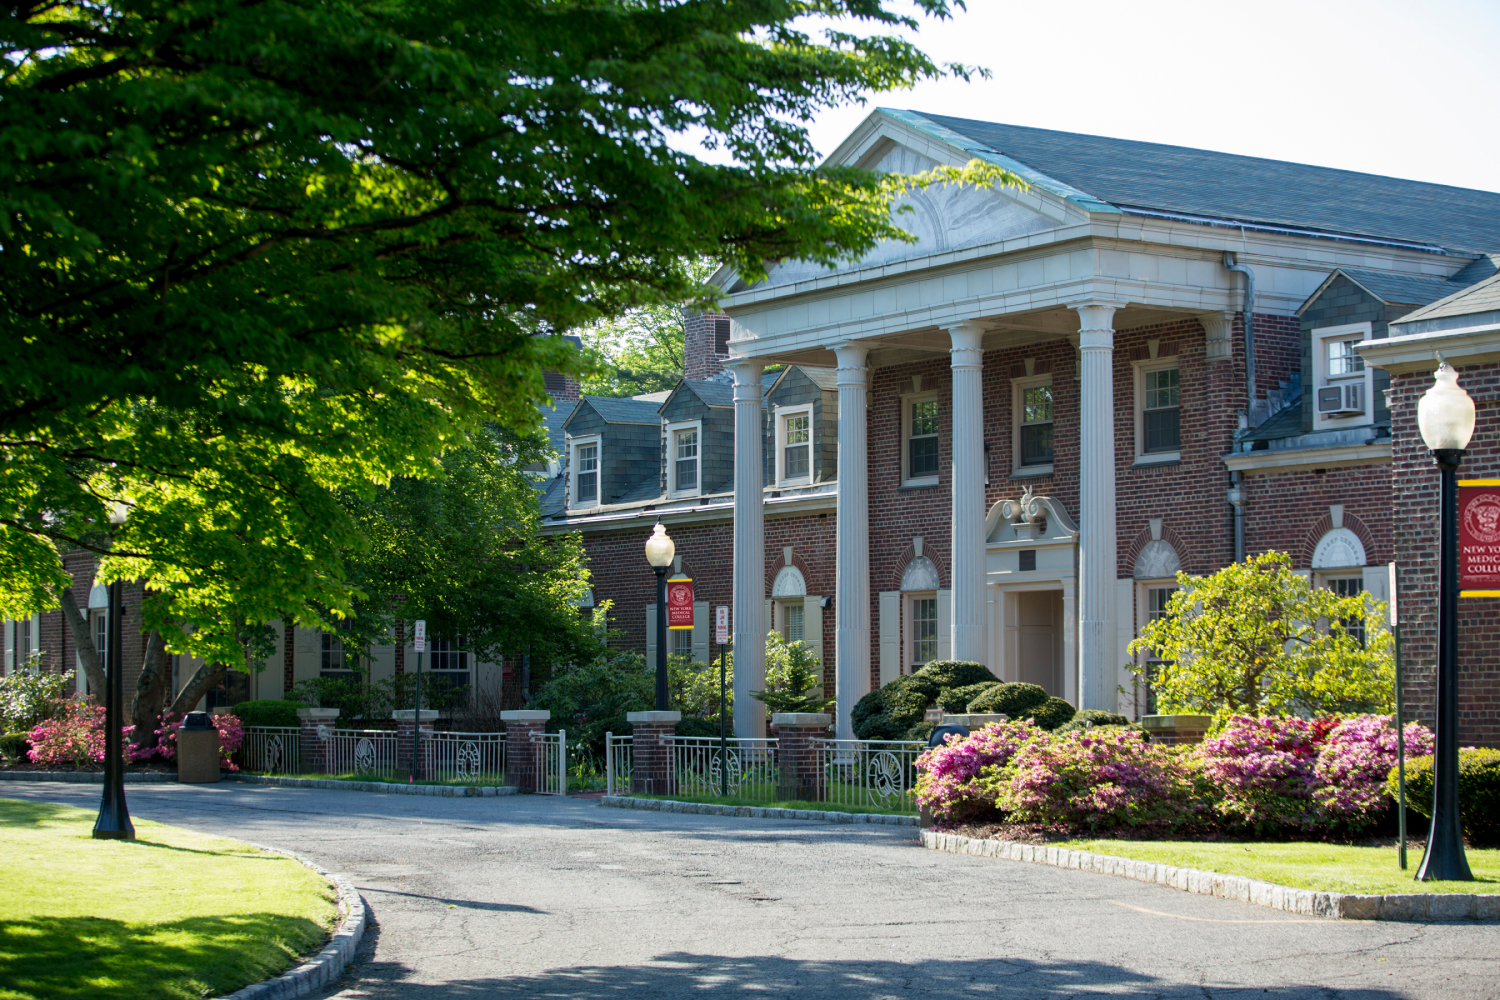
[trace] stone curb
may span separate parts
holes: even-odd
[[[103,772],[34,771],[0,771],[0,781],[35,782],[88,783],[102,784],[104,777]],[[176,775],[159,772],[127,772],[123,779],[128,783],[176,783]]]
[[[222,776],[222,780],[290,787],[331,789],[392,794],[404,794],[446,797],[490,797],[519,794],[515,786],[457,786],[423,785],[380,782],[362,782],[321,779],[227,773]]]
[[[1297,889],[1242,877],[1047,846],[974,838],[925,830],[921,832],[921,844],[928,849],[1035,863],[1113,875],[1164,885],[1187,892],[1226,898],[1303,915],[1341,919],[1427,921],[1500,919],[1500,894],[1354,894]]]
[[[266,851],[290,857],[327,879],[337,888],[339,909],[345,916],[328,943],[313,957],[278,977],[247,986],[219,1000],[281,1000],[308,995],[326,987],[336,979],[353,959],[366,927],[366,908],[364,902],[346,876],[331,873],[313,862],[292,852],[256,844],[252,845]]]
[[[672,800],[646,799],[622,796],[605,796],[600,799],[601,806],[657,811],[752,818],[802,820],[842,823],[906,826],[918,826],[918,817],[912,816],[839,812],[830,811],[680,802]]]

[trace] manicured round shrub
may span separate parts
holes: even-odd
[[[1489,748],[1462,748],[1460,752],[1458,790],[1461,822],[1464,834],[1476,846],[1500,846],[1500,750]],[[1433,793],[1433,756],[1408,758],[1406,765],[1407,805],[1421,815],[1430,818]],[[1385,788],[1393,799],[1398,793],[1396,768],[1391,768]]]
[[[1140,727],[1134,726],[1126,716],[1101,710],[1085,709],[1076,711],[1071,720],[1057,728],[1056,732],[1060,734],[1070,732],[1097,729],[1105,727],[1125,728],[1140,732]]]
[[[241,702],[234,707],[234,712],[245,726],[270,727],[297,727],[301,724],[296,710],[307,706],[295,701],[265,699]]]
[[[904,733],[902,738],[908,740],[926,742],[936,727],[934,723],[924,720],[913,725]]]
[[[966,712],[971,701],[988,690],[1001,686],[1001,681],[991,681],[967,685],[942,691],[939,696],[938,703],[945,712],[952,714],[961,714]]]
[[[984,683],[996,683],[1000,680],[984,665],[976,662],[949,660],[938,660],[929,662],[917,670],[912,676],[924,678],[934,684],[940,691]]]
[[[1027,683],[1005,683],[980,694],[966,706],[969,713],[1004,713],[1014,720],[1019,720],[1047,701],[1048,695],[1042,687]]]
[[[1054,730],[1070,721],[1076,713],[1074,706],[1065,700],[1057,697],[1049,697],[1040,705],[1028,711],[1026,715],[1034,720],[1037,726],[1045,730]]]

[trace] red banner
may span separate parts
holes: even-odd
[[[1492,480],[1461,481],[1458,494],[1459,548],[1459,587],[1461,596],[1500,596],[1500,481]]]
[[[694,624],[693,580],[684,578],[676,578],[667,580],[668,629],[692,629]]]

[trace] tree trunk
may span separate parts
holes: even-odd
[[[79,608],[69,586],[61,590],[59,597],[64,616],[68,621],[77,646],[77,652],[85,672],[90,690],[97,698],[103,698],[106,688],[106,678],[103,663],[91,633],[87,617]]]
[[[138,680],[131,710],[131,715],[136,743],[146,747],[157,746],[156,722],[171,687],[170,662],[164,648],[164,641],[159,632],[153,631],[147,637],[142,670]]]
[[[187,681],[180,690],[173,701],[170,711],[173,715],[181,716],[192,710],[198,701],[205,695],[207,691],[222,681],[227,671],[226,665],[220,663],[201,665]]]

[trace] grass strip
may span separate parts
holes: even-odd
[[[136,841],[92,840],[93,812],[45,803],[0,799],[0,1000],[29,1000],[104,996],[172,1000],[223,995],[285,971],[306,954],[322,946],[337,920],[336,894],[323,878],[294,860],[243,844],[149,821],[135,820]]]
[[[1365,894],[1423,893],[1500,893],[1500,850],[1469,850],[1467,854],[1475,882],[1416,882],[1413,877],[1422,859],[1422,849],[1408,850],[1408,871],[1397,868],[1397,846],[1356,846],[1313,842],[1153,841],[1076,839],[1048,845],[1057,847],[1251,878],[1298,889]]]

